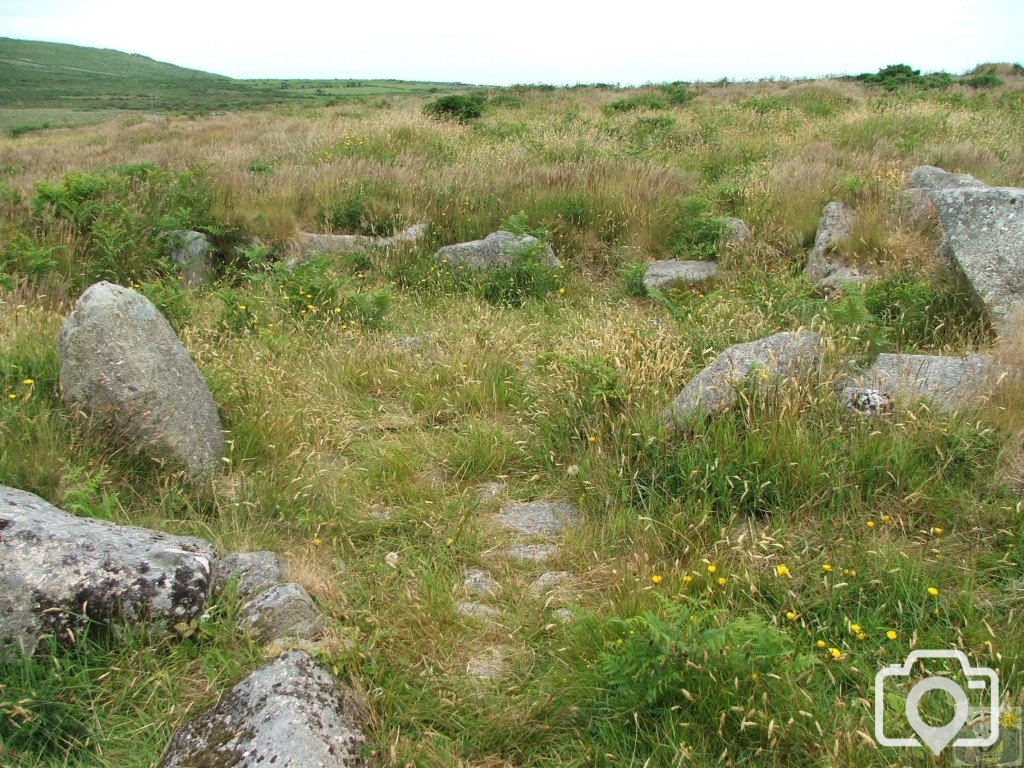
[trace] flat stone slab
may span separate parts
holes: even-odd
[[[647,267],[643,277],[643,284],[649,289],[666,290],[675,286],[694,285],[706,282],[717,276],[719,269],[717,263],[709,261],[662,260],[654,262]]]
[[[167,626],[197,618],[205,608],[211,582],[211,567],[215,554],[213,544],[198,538],[170,535],[147,529],[70,515],[31,493],[0,485],[0,653],[13,647],[31,655],[41,635],[51,635],[61,642],[74,642],[94,623],[104,627],[122,621],[135,623],[144,621]]]
[[[491,648],[481,654],[470,658],[466,668],[467,674],[480,680],[495,682],[501,679],[505,673],[506,665],[505,653],[501,649]]]
[[[539,596],[556,589],[565,584],[565,582],[571,578],[571,573],[567,571],[547,571],[539,576],[530,586],[530,592],[535,595]]]
[[[390,236],[372,236],[348,234],[323,234],[304,232],[299,232],[295,242],[298,254],[285,262],[286,268],[293,269],[317,253],[327,255],[343,255],[362,252],[371,249],[386,248],[401,244],[414,242],[426,235],[428,229],[426,224],[417,224]]]
[[[268,588],[242,606],[238,620],[239,626],[250,633],[260,642],[265,644],[288,639],[313,640],[320,636],[326,624],[322,613],[305,589],[294,583],[285,583]]]
[[[514,545],[498,553],[509,559],[529,563],[542,563],[557,558],[560,554],[560,549],[557,545],[551,544],[526,544],[522,545]]]
[[[532,501],[530,502],[511,502],[502,507],[498,515],[498,522],[506,528],[528,535],[555,535],[570,527],[575,526],[579,521],[578,510],[572,505],[564,502],[550,501]]]
[[[935,192],[932,197],[939,214],[939,219],[945,238],[943,251],[963,274],[970,287],[976,302],[1000,334],[1006,335],[1019,323],[1024,321],[1024,188],[957,188]]]
[[[365,738],[356,722],[358,709],[350,694],[306,653],[293,651],[284,654],[256,670],[236,685],[214,706],[178,730],[159,764],[160,768],[301,768],[365,768],[368,764],[361,755]]]
[[[503,229],[488,235],[483,239],[445,246],[438,250],[437,257],[446,260],[451,266],[475,269],[484,269],[509,265],[524,248],[533,247],[541,241],[530,235],[516,235]],[[549,244],[543,244],[544,263],[551,267],[558,267],[560,263]]]
[[[455,605],[455,609],[458,614],[465,617],[485,621],[492,621],[497,620],[500,616],[500,612],[493,607],[471,601],[460,601]]]
[[[282,583],[285,578],[284,563],[276,553],[268,551],[233,553],[221,559],[216,564],[214,589],[219,590],[232,581],[236,581],[237,594],[241,597],[250,597],[272,586]]]
[[[806,373],[817,367],[821,354],[821,340],[818,334],[811,332],[782,332],[756,341],[730,346],[687,384],[673,402],[661,415],[670,426],[679,419],[687,417],[697,412],[716,413],[731,407],[739,397],[737,388],[755,368],[766,380],[795,377]]]
[[[948,356],[881,354],[870,368],[849,378],[841,385],[840,398],[845,406],[863,412],[885,412],[885,401],[898,402],[929,401],[940,410],[948,412],[975,405],[982,399],[991,394],[1009,371],[987,355]],[[873,400],[865,400],[865,395],[873,395]],[[874,403],[880,407],[871,408]]]

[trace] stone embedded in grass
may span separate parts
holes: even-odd
[[[180,269],[180,280],[183,286],[188,288],[206,285],[210,280],[213,270],[214,248],[204,233],[194,231],[175,230],[169,233],[169,244],[171,248],[170,258]]]
[[[718,274],[719,268],[715,262],[707,261],[692,261],[665,260],[653,262],[646,270],[643,277],[643,284],[649,289],[664,290],[674,286],[699,284],[711,280]]]
[[[506,558],[523,562],[534,563],[540,563],[557,558],[560,553],[560,549],[557,545],[551,544],[527,544],[525,545],[516,545],[503,550],[502,553]]]
[[[540,241],[530,235],[517,235],[504,230],[500,230],[479,240],[445,246],[438,250],[437,257],[446,260],[452,267],[463,267],[475,269],[483,269],[509,265],[522,250],[536,245]],[[549,244],[544,244],[545,262],[549,267],[558,267],[560,263]]]
[[[145,622],[166,627],[195,619],[205,608],[210,587],[214,546],[202,539],[164,534],[156,531],[70,515],[30,493],[0,485],[0,652],[16,646],[31,655],[41,635],[52,635],[62,644],[79,639],[91,624],[110,625],[120,621]]]
[[[564,502],[546,501],[533,501],[531,502],[511,502],[502,507],[498,516],[498,522],[506,528],[528,535],[555,535],[570,527],[575,526],[579,521],[578,510],[572,505]]]
[[[461,583],[464,590],[470,594],[479,595],[494,595],[498,590],[498,584],[491,576],[481,569],[473,568],[467,568],[462,571],[461,578]]]
[[[892,401],[912,402],[925,399],[942,411],[952,411],[978,405],[981,400],[992,393],[1010,371],[988,355],[949,356],[881,354],[868,369],[847,379],[841,386],[840,400],[849,407],[859,395],[868,389]]]
[[[470,658],[466,667],[467,674],[478,679],[493,682],[500,680],[504,674],[506,665],[504,652],[497,648],[491,648],[481,654]]]
[[[840,288],[843,282],[852,283],[864,282],[868,278],[855,267],[848,266],[834,256],[833,251],[852,236],[855,217],[852,209],[843,202],[834,201],[827,204],[823,210],[812,249],[808,255],[804,273],[811,281],[833,288]]]
[[[91,286],[81,295],[59,331],[58,344],[62,400],[89,418],[92,423],[101,426],[114,441],[145,453],[196,478],[221,471],[224,443],[218,412],[203,377],[166,320],[148,299],[133,290],[104,281]]]
[[[571,576],[570,572],[566,571],[547,571],[539,576],[530,586],[530,592],[535,595],[543,595],[544,593],[552,591],[563,585]]]
[[[507,491],[507,487],[505,483],[499,482],[489,482],[477,486],[474,490],[474,494],[476,499],[479,504],[487,504],[505,495]]]
[[[471,601],[461,601],[455,604],[455,609],[458,614],[465,617],[485,621],[491,621],[496,620],[500,617],[500,613],[496,608]]]
[[[904,192],[900,195],[905,202],[912,222],[920,223],[938,213],[933,198],[935,192],[948,189],[979,188],[987,188],[987,184],[967,174],[954,174],[933,166],[920,166],[911,171],[907,178]]]
[[[242,606],[238,621],[240,628],[247,630],[261,643],[265,644],[292,638],[300,640],[315,640],[325,628],[325,621],[321,612],[304,588],[294,583],[286,583],[271,587],[250,600]]]
[[[737,387],[752,374],[770,380],[797,378],[808,374],[817,367],[821,354],[821,337],[814,332],[782,332],[756,341],[730,346],[687,384],[673,402],[661,415],[669,427],[677,420],[691,416],[699,411],[711,414],[726,410],[738,400]]]
[[[868,415],[880,415],[888,413],[893,410],[894,401],[890,395],[877,389],[866,387],[849,387],[844,392],[844,403],[852,411]]]
[[[340,235],[299,232],[295,242],[298,254],[285,262],[286,269],[291,270],[317,253],[328,255],[343,255],[363,252],[369,249],[385,248],[405,243],[412,243],[422,238],[427,232],[427,225],[417,224],[390,236],[377,237],[362,235],[344,234]]]
[[[285,577],[284,563],[276,553],[267,551],[232,553],[219,560],[215,569],[215,590],[219,590],[233,580],[237,579],[236,588],[238,596],[245,598],[256,594],[283,581]]]
[[[945,237],[942,250],[965,277],[976,302],[999,333],[1005,336],[1020,324],[1024,327],[1024,188],[958,188],[934,192],[932,198],[938,210],[940,223]]]
[[[195,766],[287,766],[291,768],[364,768],[367,764],[361,753],[365,738],[359,727],[360,711],[350,692],[337,684],[333,677],[304,652],[288,652],[257,669],[236,685],[211,708],[186,724],[175,733],[160,763],[160,768],[191,768]]]
[[[723,243],[734,245],[744,245],[752,240],[752,232],[748,224],[741,219],[734,217],[728,217],[724,219],[724,230],[721,239]]]

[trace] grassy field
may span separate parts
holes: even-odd
[[[109,117],[112,111],[179,112],[198,114],[221,110],[251,109],[271,105],[320,106],[360,97],[382,97],[449,92],[467,85],[383,80],[239,80],[156,61],[143,56],[108,50],[62,44],[0,38],[0,131],[17,133],[33,129],[92,123]]]
[[[1012,69],[999,86],[895,90],[837,81],[609,89],[513,89],[488,93],[483,118],[463,124],[429,118],[420,99],[150,120],[128,115],[97,125],[0,138],[0,276],[0,480],[77,513],[208,537],[222,550],[273,548],[331,617],[323,659],[364,697],[373,758],[382,766],[871,766],[944,764],[917,752],[881,749],[872,742],[872,684],[876,670],[917,648],[956,647],[1001,673],[1007,705],[1022,705],[1020,605],[1024,518],[1020,491],[1024,393],[1010,389],[980,409],[945,417],[924,405],[876,421],[846,413],[832,392],[843,356],[988,348],[1019,357],[1020,345],[995,341],[932,257],[939,236],[902,216],[898,193],[908,170],[925,162],[1001,184],[1024,186],[1024,89]],[[84,645],[0,668],[0,763],[13,766],[147,766],[157,760],[173,730],[259,662],[260,649],[233,631],[234,601],[225,597],[187,640]],[[102,277],[137,286],[165,312],[208,380],[228,432],[230,468],[209,495],[76,431],[59,401],[54,335],[81,288]],[[685,383],[727,345],[798,327],[821,332],[828,352],[814,376],[767,392],[745,388],[739,408],[668,437],[657,415]],[[855,205],[859,221],[846,255],[883,273],[874,286],[825,297],[800,275],[821,209],[832,198]],[[442,269],[436,247],[485,235],[505,222],[548,238],[565,266],[557,271],[526,262],[487,279]],[[583,522],[557,539],[561,552],[548,564],[522,564],[496,555],[514,540],[490,519],[503,499],[559,499],[579,505]],[[427,241],[386,252],[314,260],[290,274],[278,266],[298,230],[377,232],[427,222]],[[177,226],[209,231],[221,254],[215,283],[183,293],[164,257],[163,235]],[[668,256],[718,259],[723,276],[709,288],[648,297],[638,285],[639,264]],[[487,569],[501,589],[480,600],[501,612],[493,622],[459,616],[462,570]],[[748,220],[756,239],[743,247],[718,247],[721,215]],[[503,678],[477,681],[466,666],[496,656],[506,660]],[[570,574],[554,592],[535,595],[530,583],[548,569]],[[503,482],[498,499],[479,502],[477,487]]]

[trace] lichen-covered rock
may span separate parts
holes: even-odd
[[[482,570],[477,568],[467,568],[462,571],[461,578],[462,588],[468,593],[475,595],[494,595],[498,590],[498,584],[489,574]]]
[[[560,548],[554,544],[525,544],[521,545],[514,545],[500,552],[506,558],[526,563],[542,563],[557,558],[560,554]]]
[[[737,388],[755,368],[760,376],[769,380],[792,378],[806,374],[817,367],[821,354],[821,340],[818,334],[811,332],[783,332],[752,342],[731,346],[724,351],[709,365],[689,382],[662,415],[668,425],[699,411],[711,414],[725,410],[733,405],[738,397]]]
[[[390,236],[375,236],[344,234],[321,234],[305,232],[299,232],[295,242],[297,254],[285,262],[286,269],[291,270],[317,253],[327,255],[342,255],[362,252],[368,250],[392,247],[401,244],[414,242],[422,238],[427,232],[427,225],[417,224]]]
[[[470,658],[467,663],[466,670],[468,675],[483,681],[496,682],[502,678],[505,672],[506,664],[505,652],[501,649],[492,647],[480,654]]]
[[[530,586],[530,592],[535,595],[541,595],[561,587],[565,582],[571,578],[571,573],[567,571],[547,571],[539,576]]]
[[[958,188],[934,192],[932,198],[938,210],[940,223],[945,236],[944,251],[965,277],[979,306],[999,333],[1006,335],[1018,322],[1024,322],[1024,188]]]
[[[203,377],[165,319],[148,299],[135,291],[103,281],[92,286],[82,294],[59,331],[58,344],[62,400],[103,427],[117,441],[197,477],[219,472],[224,443],[218,413]]]
[[[288,639],[313,640],[319,637],[325,627],[324,616],[305,589],[294,583],[286,583],[271,587],[261,592],[242,606],[238,620],[239,626],[251,633],[257,641],[265,644]]]
[[[855,267],[850,266],[835,257],[834,249],[849,239],[852,235],[854,222],[854,212],[850,207],[840,201],[834,201],[827,204],[823,210],[812,249],[808,255],[804,273],[812,281],[832,287],[840,287],[843,282],[861,283],[867,278]]]
[[[492,621],[496,620],[500,617],[500,613],[496,608],[472,601],[461,601],[455,604],[455,609],[458,614],[467,618],[471,618],[483,621]]]
[[[905,186],[910,189],[938,190],[960,188],[983,188],[987,186],[984,182],[968,174],[954,174],[937,167],[925,165],[913,169],[908,175]]]
[[[216,564],[214,589],[219,590],[228,583],[236,581],[237,595],[244,598],[255,595],[268,588],[283,582],[285,577],[284,563],[276,553],[268,551],[234,553],[220,559]]]
[[[476,269],[485,269],[510,264],[523,249],[540,243],[535,237],[528,235],[517,235],[504,230],[500,230],[479,240],[445,246],[437,251],[437,257],[445,260],[454,267],[462,267]],[[560,263],[549,244],[544,244],[545,263],[551,267],[558,267]]]
[[[204,610],[210,586],[214,547],[207,541],[70,515],[30,493],[0,485],[0,652],[15,647],[32,654],[41,635],[54,635],[61,643],[75,640],[92,624],[107,626],[121,621],[136,622],[146,621],[165,626],[192,620]]]
[[[699,284],[709,281],[718,274],[718,267],[715,262],[707,261],[695,261],[663,260],[651,263],[644,273],[643,284],[649,289],[664,290],[674,286]]]
[[[174,230],[169,234],[169,243],[171,248],[170,259],[180,268],[180,281],[186,287],[195,287],[205,285],[209,282],[213,271],[214,250],[206,235],[197,231]]]
[[[942,411],[952,411],[978,404],[980,400],[992,393],[1010,371],[987,355],[952,356],[881,354],[867,370],[850,377],[841,385],[840,398],[844,405],[865,413],[885,413],[886,407],[873,410],[856,406],[864,401],[862,395],[872,392],[882,403],[927,401]]]
[[[160,763],[160,768],[307,768],[364,768],[367,764],[362,754],[365,738],[359,727],[360,713],[351,693],[342,687],[305,652],[295,651],[283,654],[252,673],[232,688],[216,705],[179,729],[173,737]]]
[[[748,243],[752,238],[752,232],[748,224],[741,219],[734,217],[727,217],[724,221],[724,231],[721,239],[723,243],[733,245],[742,245]]]
[[[504,527],[527,535],[553,535],[577,524],[579,520],[579,514],[574,506],[565,502],[545,501],[534,501],[530,502],[512,502],[501,508],[497,521]]]

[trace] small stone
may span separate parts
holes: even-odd
[[[505,671],[505,654],[497,648],[490,648],[484,653],[470,659],[467,663],[466,671],[468,675],[486,681],[498,681],[503,675]]]
[[[507,528],[521,533],[533,535],[551,535],[559,533],[579,523],[579,514],[574,506],[565,502],[545,501],[533,501],[531,502],[512,502],[502,507],[498,519],[499,523]]]
[[[465,617],[485,621],[490,621],[497,620],[500,616],[500,612],[493,607],[470,601],[461,601],[456,604],[455,609],[458,614]]]
[[[652,263],[644,273],[643,282],[648,289],[665,290],[676,285],[689,285],[707,282],[718,274],[719,268],[715,262],[707,261],[694,261],[664,260]]]
[[[524,562],[540,563],[557,558],[560,553],[560,549],[557,545],[549,544],[531,544],[527,545],[518,545],[510,547],[504,551],[504,555],[509,559],[518,560]]]
[[[324,616],[304,588],[294,583],[286,583],[269,588],[242,606],[238,622],[241,628],[248,631],[260,642],[265,644],[290,638],[313,640],[319,636],[325,627]]]
[[[284,565],[280,557],[275,553],[267,551],[233,553],[217,561],[214,588],[218,591],[237,578],[236,590],[239,597],[249,597],[284,581],[285,575]]]
[[[848,398],[847,405],[849,409],[859,413],[871,415],[879,415],[891,412],[894,404],[891,396],[877,389],[862,387],[852,387],[845,391]]]
[[[547,571],[539,576],[530,586],[530,592],[538,596],[555,589],[562,585],[572,575],[567,571]]]
[[[213,248],[206,235],[197,231],[188,231],[176,230],[169,233],[169,242],[171,249],[170,258],[180,269],[180,281],[184,287],[189,288],[205,285],[209,282],[213,271]]]
[[[399,563],[399,554],[393,551],[386,554],[385,558],[385,562],[389,567],[393,568],[397,568]]]
[[[467,568],[462,571],[461,577],[463,589],[471,594],[478,595],[492,595],[496,593],[498,589],[498,584],[485,571],[475,568]]]
[[[722,236],[722,242],[726,244],[741,245],[748,243],[752,238],[752,232],[748,224],[741,219],[734,217],[727,217],[724,221],[724,232]]]
[[[476,487],[474,491],[476,499],[479,504],[486,504],[505,495],[508,486],[501,482],[488,482]]]
[[[552,613],[552,615],[556,622],[564,625],[570,623],[573,619],[573,614],[568,608],[556,608]]]

